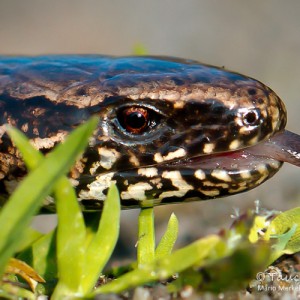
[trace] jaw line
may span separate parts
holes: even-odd
[[[230,171],[241,169],[254,169],[261,164],[268,164],[275,168],[279,168],[284,161],[300,167],[300,135],[284,130],[275,134],[270,138],[257,144],[258,145],[251,146],[238,150],[227,152],[216,153],[218,154],[196,156],[194,157],[182,159],[166,163],[167,166],[173,167],[175,166],[195,169],[199,167],[203,169],[212,169],[219,168]]]
[[[252,170],[257,168],[257,166],[262,165],[271,164],[274,168],[278,168],[281,166],[281,162],[278,160],[268,156],[260,153],[256,154],[256,148],[259,146],[252,146],[245,149],[227,152],[216,153],[218,154],[196,156],[189,158],[187,158],[161,164],[154,165],[153,167],[158,167],[163,166],[165,167],[181,169],[181,168],[194,169],[201,169],[205,170],[216,169],[221,169],[225,170],[229,172],[236,172],[243,169],[248,170]]]

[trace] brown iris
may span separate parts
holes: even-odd
[[[149,124],[149,113],[147,109],[140,107],[132,107],[128,108],[125,108],[122,112],[120,118],[119,116],[119,121],[122,127],[127,131],[133,134],[138,134],[142,133],[148,128]]]

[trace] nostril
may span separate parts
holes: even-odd
[[[243,124],[248,126],[251,125],[252,125],[252,126],[257,124],[259,120],[259,114],[256,110],[252,110],[247,112],[243,115]]]

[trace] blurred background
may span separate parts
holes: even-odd
[[[167,55],[193,59],[210,64],[221,66],[253,77],[270,86],[285,101],[288,112],[288,130],[300,133],[300,10],[300,1],[296,0],[283,1],[279,0],[229,0],[225,1],[209,0],[187,0],[183,1],[165,0],[130,0],[124,1],[102,0],[53,0],[49,1],[33,0],[0,0],[0,54],[19,55],[30,55],[58,53],[89,53],[119,55],[132,54],[136,48],[143,46],[150,55]],[[259,199],[263,207],[278,210],[284,210],[297,206],[300,199],[300,169],[285,164],[277,175],[262,186],[250,192],[232,197],[197,203],[160,207],[156,209],[157,216],[158,232],[162,231],[171,213],[175,212],[180,222],[180,242],[185,243],[190,240],[208,233],[217,232],[219,228],[228,226],[231,222],[230,216],[233,212],[233,208],[237,208],[241,211],[254,207],[254,200]],[[136,217],[138,210],[123,212],[122,231],[121,235],[131,249],[136,242]],[[42,224],[46,223],[43,218]]]

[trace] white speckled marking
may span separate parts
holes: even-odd
[[[242,126],[239,130],[239,134],[243,135],[246,134],[246,136],[248,132],[249,134],[249,128],[246,126],[240,125]]]
[[[172,152],[169,152],[167,155],[163,156],[159,153],[157,153],[154,155],[154,159],[157,163],[161,163],[162,162],[172,160],[178,158],[184,157],[186,155],[186,151],[182,148],[180,148]]]
[[[209,144],[205,144],[203,150],[204,153],[208,154],[212,153],[215,147],[215,144],[211,143],[207,143]]]
[[[228,192],[231,193],[237,193],[245,190],[246,189],[248,188],[245,186],[241,186],[235,189],[229,189]]]
[[[141,201],[146,199],[145,191],[147,190],[151,190],[152,188],[152,186],[148,183],[144,182],[140,182],[135,184],[129,185],[127,191],[123,191],[121,194],[121,198],[124,199],[133,199]]]
[[[177,191],[167,191],[162,193],[159,197],[159,199],[162,199],[170,197],[183,197],[188,191],[193,189],[193,186],[189,185],[182,177],[179,171],[164,171],[162,175],[163,178],[170,179],[172,183],[172,185],[178,189]]]
[[[240,145],[240,140],[236,139],[237,140],[234,140],[230,143],[229,148],[231,150],[236,150]]]
[[[101,163],[99,161],[95,161],[97,162],[94,162],[89,170],[90,174],[93,175],[94,175],[99,166],[101,166]]]
[[[222,170],[216,169],[212,171],[211,176],[212,176],[220,180],[227,182],[231,182],[231,178],[225,170]]]
[[[113,172],[98,176],[93,182],[87,185],[87,186],[89,190],[84,190],[80,191],[79,196],[78,195],[79,200],[86,199],[90,199],[105,200],[106,196],[103,192],[106,189],[110,187],[112,183],[116,183],[116,181],[111,179],[114,175],[114,173]]]
[[[140,164],[138,159],[132,152],[130,155],[129,161],[136,167],[140,166]]]
[[[148,92],[149,91],[144,91],[141,89],[136,88],[135,90],[131,87],[128,92],[125,88],[122,89],[122,93],[128,97],[135,100],[140,99],[146,98],[155,99],[167,100],[176,102],[180,99],[181,95],[179,92],[171,90],[160,90]],[[130,94],[130,96],[127,95]],[[136,94],[133,93],[138,93]]]
[[[138,169],[138,174],[143,176],[150,177],[150,178],[158,175],[158,171],[157,168],[152,167],[150,168],[142,168]]]
[[[241,172],[240,171],[240,176],[244,179],[246,179],[251,178],[251,174],[249,170],[245,170]]]
[[[38,149],[48,149],[53,148],[55,144],[63,141],[67,135],[69,133],[65,132],[60,132],[50,138],[40,138],[38,137],[31,140],[30,141],[33,146]]]
[[[106,148],[102,147],[98,149],[98,152],[100,156],[100,165],[104,168],[108,170],[112,168],[113,165],[120,156],[120,153],[114,149]]]
[[[184,157],[186,155],[186,151],[182,148],[177,149],[176,151],[170,152],[165,156],[163,156],[163,161],[174,160],[172,159]]]
[[[197,179],[202,180],[204,180],[206,177],[205,172],[203,170],[199,169],[195,171],[194,175]]]
[[[263,174],[268,173],[268,171],[265,164],[260,164],[256,166],[256,169],[259,173]]]
[[[216,189],[209,190],[205,190],[199,189],[200,192],[207,196],[212,197],[218,196],[220,193],[220,191]]]
[[[160,153],[156,153],[154,156],[154,160],[158,163],[159,163],[163,162],[163,158],[161,154]]]
[[[230,185],[226,183],[217,183],[219,184],[215,184],[215,186],[225,188],[223,189],[228,189]]]
[[[161,179],[162,178],[154,178],[156,179],[151,179],[150,182],[154,185],[156,185],[157,189],[161,189],[163,185],[162,186]]]
[[[217,187],[228,188],[229,186],[229,184],[225,183],[217,183],[208,181],[204,181],[203,184],[203,186]]]

